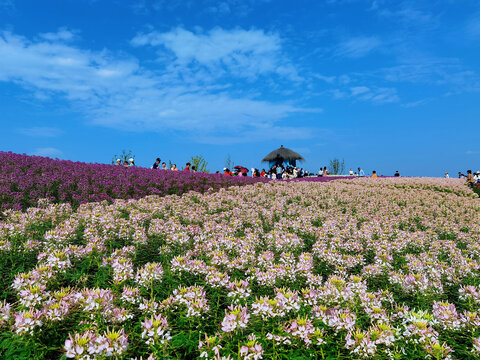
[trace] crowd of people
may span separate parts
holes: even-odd
[[[330,174],[326,166],[320,168],[320,170],[315,174],[301,168],[290,166],[285,166],[282,164],[273,165],[269,170],[262,169],[261,171],[255,168],[251,168],[252,177],[265,177],[275,179],[289,179],[307,177],[312,177],[316,176],[320,177],[332,175],[337,175],[335,174]],[[233,172],[227,168],[223,169],[223,174],[230,176],[247,176],[248,170],[244,168],[239,167]],[[359,167],[358,172],[351,169],[349,171],[348,176],[356,176],[363,177],[367,176],[364,170]],[[376,179],[378,176],[374,169],[371,176]],[[399,177],[400,173],[396,171],[393,176]]]
[[[467,174],[463,174],[460,170],[458,173],[458,178],[461,179],[466,179],[467,183],[472,186],[476,184],[480,184],[480,171],[478,171],[475,173],[472,172],[472,170],[467,170]],[[449,175],[446,171],[444,177],[449,179]]]
[[[316,176],[321,177],[331,175],[326,166],[320,168],[317,174],[309,173],[309,171],[302,168],[291,166],[285,166],[282,164],[276,164],[266,170],[264,169],[260,170],[256,168],[251,168],[251,177],[264,177],[274,179],[289,179]],[[195,172],[198,170],[189,162],[187,162],[182,170],[178,169],[176,164],[172,164],[169,169],[164,161],[162,163],[160,158],[156,158],[156,160],[150,169],[155,169],[177,171],[182,171]],[[467,183],[472,186],[476,184],[480,184],[480,171],[473,173],[472,170],[467,170],[466,175],[460,171],[458,173],[458,178],[462,179],[466,179]],[[248,176],[249,170],[240,166],[236,166],[232,171],[228,168],[223,168],[223,175],[230,176]],[[116,161],[116,165],[126,167],[136,166],[133,158],[122,161],[119,157]],[[362,168],[358,167],[357,171],[350,169],[347,176],[356,176],[363,177],[368,176]],[[373,169],[371,177],[376,178],[378,177],[377,172]],[[398,169],[393,176],[396,177],[401,177]],[[444,178],[450,178],[448,172],[444,172]],[[215,173],[221,174],[220,170]]]
[[[240,166],[236,166],[233,171],[228,168],[223,168],[223,173],[216,171],[216,174],[222,174],[226,176],[249,176],[250,171],[252,177],[264,177],[274,179],[290,179],[306,177],[312,177],[316,176],[320,177],[332,175],[329,171],[326,166],[320,168],[318,172],[315,174],[301,168],[293,166],[284,166],[284,164],[276,164],[267,169],[260,170],[256,168],[247,169]],[[153,169],[179,171],[195,172],[198,170],[189,161],[181,171],[175,163],[168,167],[165,162],[161,162],[160,158],[156,158],[156,162],[149,168]],[[473,173],[472,170],[467,170],[466,175],[459,170],[458,175],[458,179],[465,179],[470,186],[474,186],[476,184],[480,184],[480,171]],[[119,158],[115,160],[117,166],[129,167],[136,166],[133,157],[123,161]],[[369,177],[362,168],[360,167],[355,171],[351,168],[348,173],[348,176]],[[377,172],[373,169],[371,177],[378,178]],[[398,170],[392,175],[395,177],[401,177]],[[444,178],[450,178],[448,171],[444,173]]]
[[[264,169],[260,170],[256,168],[251,168],[251,177],[264,177],[274,179],[288,179],[305,177],[310,175],[308,171],[301,168],[290,166],[286,166],[278,164],[280,165],[274,165],[268,169]],[[236,167],[233,173],[230,169],[226,168],[223,169],[223,174],[229,176],[248,176],[248,169],[240,167]],[[219,171],[216,172],[219,173]]]
[[[301,168],[293,166],[285,166],[283,164],[274,164],[268,170],[264,169],[260,170],[256,168],[251,168],[251,177],[264,177],[274,179],[289,179],[307,177],[312,177],[316,176],[321,177],[331,175],[326,166],[320,168],[320,170],[315,174]],[[164,161],[162,163],[160,158],[156,158],[155,163],[150,167],[151,169],[195,172],[198,170],[189,161],[181,171],[176,164],[172,164],[169,168]],[[248,176],[249,170],[240,166],[236,166],[233,171],[228,168],[223,168],[223,175],[230,176]],[[116,161],[116,165],[126,167],[136,166],[133,158],[123,161],[118,158]],[[356,176],[363,177],[368,176],[362,168],[358,167],[358,171],[349,170],[348,176]],[[377,178],[378,176],[375,170],[373,170],[371,177]],[[400,176],[398,169],[393,176],[398,177]],[[216,174],[221,174],[221,171],[216,171]],[[448,177],[447,172],[444,177]],[[480,178],[480,173],[478,175]]]
[[[167,167],[167,166],[165,162],[161,163],[161,159],[157,158],[153,165],[149,168],[154,169],[167,170],[176,171],[180,171],[179,169],[178,169],[176,164],[172,164],[171,168]],[[125,160],[123,164],[121,159],[116,159],[116,165],[118,166],[129,167],[136,166],[133,158],[129,158],[131,159]],[[182,171],[189,171],[196,172],[196,170],[195,166],[192,166],[190,162],[187,162],[184,169]]]
[[[122,164],[122,160],[118,158],[117,160],[116,158],[116,164],[117,166],[130,167],[135,166],[135,163],[133,158],[128,159],[128,162],[126,159]]]

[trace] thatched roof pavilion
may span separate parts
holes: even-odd
[[[306,160],[299,154],[290,149],[284,148],[282,144],[280,148],[273,151],[263,158],[262,162],[269,162],[270,164],[275,163],[280,163],[287,162],[295,166],[296,160],[302,161]]]

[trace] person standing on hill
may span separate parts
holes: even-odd
[[[116,165],[122,166],[120,165],[122,165],[121,160],[122,159],[116,159]]]
[[[185,167],[184,170],[185,171],[189,172],[190,170],[191,163],[189,162],[187,162]]]
[[[475,183],[474,176],[473,178],[472,172],[471,170],[467,170],[467,184],[471,186]]]
[[[160,169],[164,170],[168,170],[168,169],[165,162],[162,163],[162,168]]]
[[[364,171],[359,166],[358,169],[358,174],[360,177],[364,177],[365,175]]]
[[[399,171],[397,170],[394,175],[396,177],[400,177]]]
[[[173,165],[171,169],[173,171],[179,171],[176,165],[177,164],[173,164]]]
[[[155,162],[152,166],[152,169],[159,169],[159,167],[161,160],[160,158],[157,158]]]
[[[135,166],[134,160],[135,159],[131,158],[129,160],[129,165],[127,165],[131,167]]]
[[[280,166],[278,164],[275,170],[276,172],[276,177],[277,179],[281,179],[282,178],[283,166]]]
[[[378,177],[375,170],[372,172],[372,178],[377,178]]]

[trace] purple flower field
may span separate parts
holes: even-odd
[[[262,178],[240,177],[232,177],[216,174],[195,173],[155,170],[137,167],[127,168],[103,164],[91,164],[61,160],[55,160],[45,157],[21,155],[8,152],[0,152],[0,210],[10,209],[23,210],[36,205],[39,199],[46,198],[55,203],[69,202],[75,209],[79,204],[105,200],[111,202],[115,199],[137,199],[150,195],[164,195],[175,194],[179,195],[189,191],[197,191],[202,193],[211,188],[215,190],[233,185],[237,186],[259,182],[265,182],[269,180]]]

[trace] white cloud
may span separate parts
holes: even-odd
[[[352,38],[339,44],[335,52],[336,55],[342,57],[358,58],[363,57],[378,48],[381,44],[381,41],[377,38],[372,36],[370,37],[358,37]]]
[[[257,100],[232,98],[225,94],[197,94],[180,93],[174,89],[172,93],[156,97],[156,94],[162,95],[153,89],[150,93],[142,91],[132,98],[119,97],[95,112],[95,123],[127,130],[134,130],[146,128],[161,131],[165,129],[172,129],[189,132],[199,132],[204,135],[213,133],[217,136],[223,136],[231,132],[245,133],[252,128],[258,128],[265,127],[267,131],[279,120],[285,118],[290,114],[302,111],[303,110],[289,105],[277,105]]]
[[[313,74],[313,78],[314,77],[318,79],[326,82],[327,83],[333,83],[336,79],[336,77],[334,76],[327,76],[320,74]]]
[[[391,9],[387,8],[377,9],[378,14],[383,17],[396,21],[400,21],[409,24],[424,26],[427,24],[437,19],[431,14],[414,8],[405,3],[400,3],[400,7],[396,9]]]
[[[176,63],[183,68],[189,65],[199,65],[211,70],[216,74],[221,74],[226,71],[231,75],[254,78],[262,74],[270,74],[275,73],[283,77],[299,80],[296,70],[282,54],[281,49],[281,41],[278,35],[266,33],[261,30],[246,30],[240,29],[228,30],[217,28],[205,33],[195,33],[179,27],[171,31],[162,33],[155,31],[144,34],[139,34],[130,42],[135,46],[143,46],[147,45],[164,48],[174,54]]]
[[[476,91],[480,90],[480,77],[473,71],[464,67],[460,62],[455,59],[418,59],[418,60],[391,67],[380,69],[373,72],[376,76],[380,76],[388,81],[395,82],[421,83],[442,86],[448,86],[452,92]]]
[[[423,104],[427,103],[432,99],[426,98],[428,99],[423,99],[416,101],[403,104],[402,106],[406,108],[411,108],[423,105]]]
[[[374,88],[363,86],[350,87],[351,97],[364,101],[370,101],[374,103],[387,103],[398,102],[399,100],[396,89],[392,88]]]
[[[13,82],[37,94],[64,96],[72,105],[94,124],[132,131],[180,131],[211,139],[233,132],[240,137],[262,128],[267,134],[271,131],[288,136],[288,131],[282,132],[278,122],[295,113],[318,110],[303,109],[288,103],[277,103],[258,100],[252,95],[242,95],[241,89],[230,90],[222,81],[216,81],[200,72],[191,77],[186,76],[187,69],[177,63],[175,72],[170,68],[153,71],[143,68],[135,58],[124,55],[120,57],[106,50],[99,52],[81,49],[60,40],[30,40],[11,33],[5,32],[0,34],[0,81]],[[242,66],[246,69],[255,67],[248,60],[245,54],[256,54],[252,61],[263,58],[268,61],[264,54],[279,49],[280,43],[259,31],[249,35],[239,30],[234,31],[241,36],[231,38],[224,32],[216,29],[213,33],[214,45],[210,47],[202,36],[175,31],[169,33],[170,46],[185,58],[197,58],[206,63],[221,61],[225,63],[234,62],[244,54]],[[180,50],[175,34],[192,38],[191,47],[201,52],[209,49],[216,51],[224,45],[231,50],[225,49],[221,56],[204,53],[198,54]],[[262,36],[271,41],[269,50],[261,50]],[[296,132],[290,132],[291,136],[304,136],[300,129]],[[227,45],[228,40],[238,39],[237,45]],[[201,44],[195,44],[195,39],[199,40]]]
[[[330,94],[334,99],[352,99],[371,102],[375,104],[381,104],[398,102],[400,99],[395,88],[389,87],[380,87],[372,85],[367,86],[361,85],[346,87],[346,85],[351,83],[351,81],[343,83],[340,76],[336,82],[337,88],[329,90],[326,93]],[[359,79],[355,79],[357,83]]]
[[[401,101],[396,89],[406,83],[416,85],[429,85],[444,91],[444,95],[449,95],[480,91],[480,76],[474,71],[466,67],[457,59],[424,57],[423,56],[403,56],[401,64],[369,71],[329,77],[335,88],[327,91],[334,99],[352,98],[379,103],[389,103]],[[432,97],[421,99],[413,99],[409,102],[402,104],[403,107],[409,108],[421,105],[432,100]],[[313,76],[323,81],[323,77]]]
[[[370,89],[368,87],[364,86],[355,86],[357,87],[352,87],[350,88],[352,96],[356,96],[362,94],[364,94],[370,91]]]
[[[51,41],[64,41],[66,42],[74,40],[76,33],[73,31],[69,30],[66,28],[60,28],[57,32],[53,33],[52,32],[39,34],[40,37],[46,40]]]
[[[21,128],[17,129],[17,132],[23,135],[33,137],[56,137],[62,134],[62,131],[56,128],[46,127],[32,127],[30,128]]]
[[[55,158],[60,157],[64,154],[63,153],[61,150],[51,147],[46,147],[42,148],[37,148],[34,153],[34,155],[40,156],[49,157]]]

